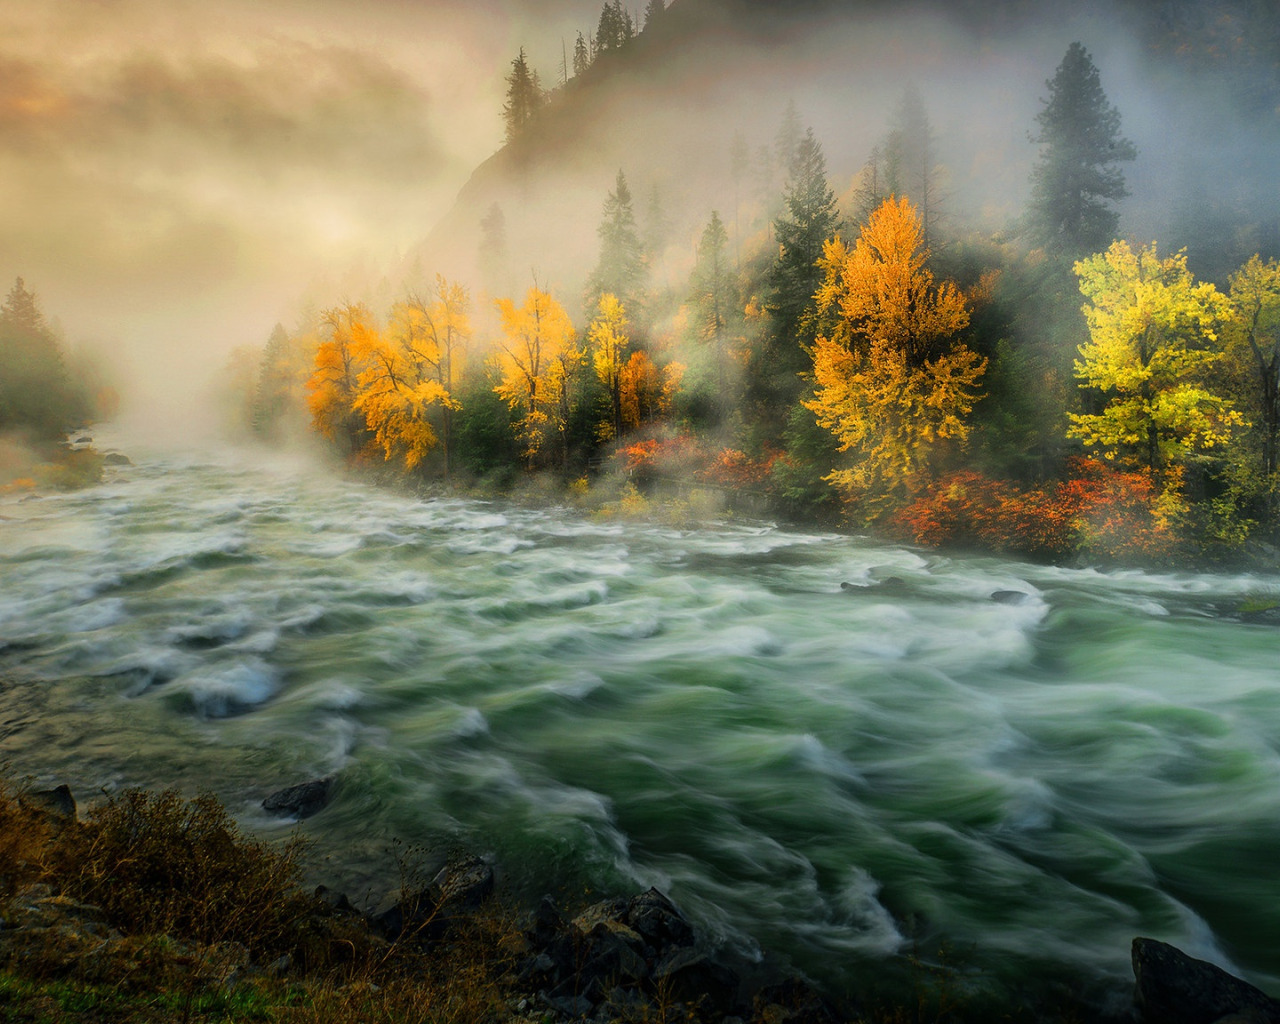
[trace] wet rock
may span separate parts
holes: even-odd
[[[467,857],[445,865],[426,888],[402,897],[389,907],[373,915],[370,920],[377,931],[390,940],[408,938],[432,942],[444,935],[452,926],[478,908],[494,889],[493,867],[479,857]]]
[[[639,934],[656,949],[671,945],[688,945],[694,942],[694,930],[667,897],[654,887],[631,899],[628,904],[623,922]]]
[[[531,943],[538,948],[547,945],[566,929],[566,923],[557,906],[550,896],[544,895],[531,920],[528,931]]]
[[[23,795],[22,802],[41,812],[49,823],[57,829],[76,823],[77,817],[77,804],[68,786],[64,784],[48,790],[33,791]]]
[[[1008,590],[997,590],[990,595],[990,599],[994,602],[1007,605],[1016,606],[1026,604],[1030,599],[1031,596],[1022,591]]]
[[[109,452],[104,455],[103,460],[104,465],[111,466],[123,466],[134,465],[126,455],[116,452]]]
[[[446,864],[434,878],[431,886],[437,905],[455,912],[475,910],[493,892],[495,879],[492,866],[481,858],[472,856]]]
[[[773,1024],[838,1024],[840,1018],[832,1007],[816,990],[800,979],[791,979],[780,984],[764,988],[755,994],[753,1001],[754,1011],[753,1020],[769,1021]]]
[[[714,960],[703,951],[690,947],[678,947],[667,953],[654,969],[654,978],[676,999],[687,1003],[700,1002],[722,1013],[732,1009],[737,1002],[740,980],[735,972]]]
[[[321,884],[315,889],[314,894],[319,903],[334,913],[348,915],[360,913],[358,909],[352,904],[346,894],[331,889]]]
[[[263,800],[261,806],[270,813],[278,816],[302,819],[311,816],[328,804],[333,784],[332,776],[295,785],[275,792]]]
[[[1143,1020],[1151,1024],[1215,1024],[1233,1019],[1247,1021],[1251,1024],[1280,1024],[1280,1002],[1217,966],[1191,957],[1171,945],[1153,939],[1138,937],[1133,941],[1132,961],[1136,982],[1135,1001]]]

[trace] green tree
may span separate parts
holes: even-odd
[[[644,13],[643,28],[647,30],[654,26],[665,12],[665,4],[664,0],[648,0]]]
[[[927,249],[934,240],[941,202],[936,137],[919,90],[912,86],[905,90],[894,112],[891,129],[882,152],[883,170],[881,177],[882,193],[875,205],[890,195],[909,198],[918,212],[923,230],[923,244]]]
[[[635,37],[636,27],[631,15],[621,0],[610,0],[602,8],[595,38],[595,46],[597,54],[618,50]]]
[[[582,32],[578,31],[575,42],[572,59],[572,70],[575,78],[581,76],[590,68],[592,61],[592,56],[589,45]]]
[[[713,211],[700,239],[697,250],[697,260],[691,279],[692,326],[699,341],[710,348],[716,371],[718,401],[724,402],[727,391],[728,338],[730,319],[736,310],[733,281],[727,258],[728,235],[717,211]]]
[[[507,76],[507,91],[503,114],[506,131],[506,139],[509,144],[520,136],[528,124],[544,105],[545,97],[537,72],[529,67],[523,46],[516,57],[511,62],[512,69]]]
[[[1180,473],[1190,458],[1223,448],[1243,419],[1214,385],[1222,357],[1220,332],[1229,314],[1227,299],[1210,282],[1195,283],[1182,253],[1160,258],[1154,245],[1135,253],[1125,241],[1115,241],[1108,250],[1076,263],[1075,268],[1087,304],[1084,309],[1091,339],[1081,346],[1075,372],[1080,381],[1102,393],[1104,405],[1100,413],[1071,414],[1068,434],[1105,457],[1147,471],[1169,493],[1181,491]]]
[[[1053,79],[1046,81],[1049,95],[1036,119],[1040,131],[1032,140],[1042,146],[1040,158],[1031,175],[1032,193],[1029,208],[1029,225],[1033,238],[1051,252],[1072,259],[1103,249],[1115,237],[1119,216],[1110,204],[1129,195],[1119,163],[1136,158],[1136,147],[1120,135],[1120,114],[1103,93],[1097,68],[1081,43],[1072,42]]]
[[[484,287],[492,296],[508,291],[511,277],[509,249],[505,215],[499,203],[493,202],[480,222],[481,235],[477,253],[478,270]]]
[[[803,341],[802,322],[822,279],[822,272],[818,265],[826,241],[838,233],[837,201],[827,181],[825,156],[810,128],[801,139],[784,195],[785,211],[774,223],[779,253],[768,273],[769,296],[765,306],[773,321],[765,356],[775,373],[795,373],[805,366],[806,358],[801,346]]]
[[[805,130],[795,100],[789,100],[784,112],[782,121],[775,136],[774,144],[775,164],[788,179],[794,180],[800,173],[801,146],[805,135]]]
[[[70,379],[57,338],[44,319],[35,294],[27,289],[23,279],[18,277],[0,309],[0,430],[17,429],[44,439],[53,439],[74,427],[89,415],[89,404],[81,391]]]
[[[603,207],[602,219],[597,232],[600,239],[600,254],[597,264],[588,279],[584,304],[589,309],[598,309],[600,298],[607,293],[615,294],[635,322],[644,309],[643,294],[647,270],[644,253],[633,208],[633,199],[624,174],[619,170],[614,188],[608,195]]]

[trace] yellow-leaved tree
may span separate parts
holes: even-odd
[[[631,340],[628,331],[629,324],[624,307],[616,295],[607,292],[599,299],[598,314],[587,329],[594,368],[598,379],[608,392],[610,400],[611,419],[607,429],[602,431],[602,440],[614,440],[621,435],[623,428],[623,400],[622,393],[623,373]]]
[[[415,468],[439,440],[431,420],[438,409],[448,438],[449,414],[459,406],[451,394],[454,361],[471,332],[467,311],[467,290],[438,276],[434,301],[425,301],[416,296],[393,305],[388,330],[383,334],[373,331],[365,332],[355,353],[364,367],[358,375],[358,393],[352,407],[363,414],[386,458],[402,457],[406,471]],[[446,474],[448,470],[448,446],[446,442]]]
[[[362,304],[348,303],[325,311],[320,318],[321,339],[316,349],[313,372],[307,382],[308,404],[314,429],[350,454],[360,449],[364,422],[354,409],[358,388],[358,378],[363,367],[359,353],[368,351],[377,333],[371,312]]]
[[[839,239],[827,241],[820,264],[825,277],[815,297],[820,331],[813,349],[814,399],[803,403],[839,441],[839,449],[852,455],[851,463],[825,477],[870,521],[909,500],[930,479],[941,448],[965,441],[970,429],[966,419],[978,397],[978,385],[987,362],[956,338],[970,321],[965,299],[952,282],[936,283],[926,264],[930,253],[923,245],[923,225],[909,200],[890,197],[873,211],[851,250]]]
[[[1256,254],[1230,277],[1230,296],[1234,317],[1228,333],[1230,339],[1228,350],[1246,381],[1243,397],[1253,423],[1256,455],[1254,489],[1260,492],[1268,521],[1273,523],[1280,500],[1280,260],[1264,261]]]
[[[502,379],[494,390],[514,410],[522,410],[518,428],[529,468],[534,466],[551,433],[560,436],[563,460],[567,462],[567,435],[571,381],[583,358],[571,320],[561,304],[534,284],[519,307],[510,299],[497,299],[505,339],[498,344],[498,361]]]
[[[1084,308],[1091,339],[1082,346],[1074,369],[1079,380],[1101,392],[1105,403],[1100,413],[1071,414],[1068,433],[1110,460],[1148,471],[1163,490],[1177,490],[1182,467],[1190,457],[1224,446],[1243,418],[1214,387],[1213,378],[1222,358],[1219,334],[1230,314],[1227,300],[1211,282],[1195,283],[1182,252],[1161,258],[1154,244],[1135,253],[1126,241],[1115,241],[1106,252],[1096,254],[1074,264],[1081,291],[1089,301]]]

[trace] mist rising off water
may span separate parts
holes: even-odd
[[[858,539],[741,523],[687,530],[467,501],[422,501],[289,469],[268,472],[232,455],[139,457],[95,490],[0,503],[0,742],[17,767],[88,793],[125,783],[216,790],[250,826],[268,826],[255,803],[278,786],[336,771],[337,801],[307,826],[350,879],[378,870],[391,837],[443,845],[454,840],[494,853],[516,885],[628,890],[658,884],[724,945],[752,956],[767,947],[824,978],[945,940],[967,964],[997,974],[1060,963],[1088,976],[1122,979],[1132,936],[1154,934],[1274,986],[1280,954],[1280,698],[1276,676],[1277,631],[1226,615],[1247,596],[1280,591],[1276,577],[1077,571],[920,553]],[[992,601],[1000,590],[1026,594],[1021,604]]]

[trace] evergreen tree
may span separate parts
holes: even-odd
[[[523,47],[511,62],[512,69],[507,78],[507,99],[503,109],[503,116],[506,127],[506,139],[508,143],[516,139],[543,105],[545,100],[537,72],[529,67]]]
[[[56,336],[46,323],[35,296],[19,276],[0,308],[0,430],[15,429],[29,432],[42,439],[54,439],[88,416],[88,403],[80,390],[71,383]]]
[[[632,195],[623,172],[619,169],[614,190],[609,193],[603,208],[603,216],[598,231],[601,245],[598,263],[588,280],[585,298],[586,309],[597,309],[602,296],[610,292],[621,301],[633,323],[639,322],[643,304],[641,300],[646,273],[645,256],[639,236],[632,203]]]
[[[910,198],[922,223],[924,248],[931,246],[938,216],[939,196],[936,138],[919,91],[913,86],[906,89],[895,111],[890,132],[883,151],[883,176],[881,201],[891,195]]]
[[[644,13],[643,29],[647,30],[652,27],[665,11],[665,5],[664,0],[648,0]]]
[[[572,64],[573,74],[575,78],[584,74],[591,67],[592,55],[587,42],[582,32],[578,32],[573,51]]]
[[[735,266],[740,267],[741,260],[740,249],[740,210],[742,185],[750,164],[750,157],[747,142],[741,132],[735,132],[730,149],[730,172],[734,185],[734,230]]]
[[[500,205],[494,201],[480,222],[481,235],[478,251],[479,270],[484,288],[492,295],[502,294],[510,290],[510,262],[505,215]]]
[[[825,157],[810,128],[799,143],[793,171],[784,194],[785,212],[773,224],[780,252],[770,272],[770,297],[766,307],[774,318],[777,354],[787,368],[800,367],[804,355],[799,350],[801,321],[823,277],[818,262],[822,256],[824,243],[838,232],[838,215],[835,196],[827,181]]]
[[[784,213],[773,223],[779,252],[768,274],[768,296],[764,306],[772,318],[748,367],[748,392],[763,420],[780,430],[790,407],[798,399],[801,389],[800,373],[812,365],[804,347],[813,338],[804,332],[805,318],[813,306],[813,298],[823,278],[819,264],[825,242],[838,233],[838,216],[835,196],[827,181],[825,157],[810,128],[798,144],[793,173],[784,192]]]
[[[0,326],[33,334],[45,332],[47,328],[43,315],[38,306],[35,294],[26,288],[23,278],[18,277],[9,292],[0,310]]]
[[[1120,114],[1108,101],[1102,89],[1098,71],[1082,44],[1072,42],[1053,79],[1046,82],[1050,94],[1036,119],[1040,130],[1033,140],[1042,146],[1040,159],[1032,173],[1032,192],[1028,222],[1034,240],[1058,256],[1074,259],[1105,249],[1116,234],[1119,216],[1110,204],[1129,195],[1122,172],[1115,164],[1136,158],[1136,148],[1120,134]]]
[[[776,157],[776,165],[790,180],[797,176],[800,147],[804,137],[804,130],[798,110],[794,100],[789,100],[781,124],[775,137],[774,150]]]
[[[702,234],[697,251],[697,260],[691,280],[691,303],[693,307],[693,326],[699,340],[710,348],[715,366],[718,401],[723,402],[726,393],[727,373],[727,349],[729,318],[736,305],[732,292],[732,281],[726,253],[728,236],[718,211],[714,211]]]
[[[274,439],[279,421],[288,410],[294,381],[289,360],[290,344],[288,334],[283,325],[277,323],[273,329],[262,352],[251,415],[251,426],[254,434],[265,439]]]
[[[635,37],[635,24],[630,13],[620,0],[611,0],[602,9],[595,38],[596,54],[619,49]]]

